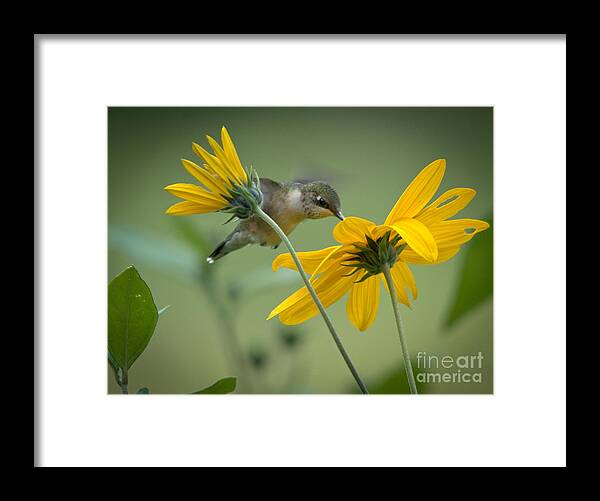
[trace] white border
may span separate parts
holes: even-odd
[[[40,292],[38,346],[38,465],[341,466],[430,465],[563,465],[565,461],[566,382],[565,351],[566,222],[566,39],[410,39],[339,40],[107,39],[66,39],[38,38],[36,44],[38,92],[38,150],[39,282]],[[106,281],[106,105],[479,105],[495,106],[495,395],[438,397],[253,397],[189,398],[184,396],[106,397],[105,319]]]

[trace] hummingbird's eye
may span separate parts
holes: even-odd
[[[317,196],[316,198],[316,202],[319,206],[323,207],[327,207],[327,204],[324,198],[320,196]]]

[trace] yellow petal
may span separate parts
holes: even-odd
[[[404,283],[410,291],[414,300],[416,300],[418,295],[418,291],[414,277],[411,270],[405,263],[401,261],[397,261],[391,269],[391,273],[395,283],[396,281]]]
[[[449,220],[434,224],[429,227],[435,239],[438,246],[438,256],[434,263],[425,260],[411,249],[407,249],[401,252],[400,259],[407,262],[417,264],[436,264],[444,262],[452,258],[459,252],[461,245],[471,240],[474,235],[489,228],[489,224],[484,221],[472,219],[458,219],[454,220]]]
[[[280,313],[279,317],[281,322],[287,325],[296,325],[304,322],[314,317],[319,313],[318,309],[310,296],[306,296],[300,301],[299,301],[291,307]],[[327,308],[340,299],[350,288],[353,282],[352,278],[344,277],[340,274],[335,281],[326,288],[322,288],[322,290],[317,290],[318,297],[325,308]]]
[[[328,307],[344,295],[351,286],[353,282],[354,278],[342,276],[348,273],[347,268],[340,266],[338,261],[335,266],[330,266],[319,276],[313,281],[313,286],[324,307]],[[284,324],[292,325],[304,322],[317,314],[318,310],[305,286],[294,293],[277,306],[270,314],[268,320],[278,315]]]
[[[242,166],[233,143],[226,128],[223,125],[221,132],[221,137],[224,151],[229,160],[232,167],[237,173],[238,176],[246,182],[248,181],[246,173]]]
[[[456,214],[467,206],[476,194],[475,190],[468,188],[456,188],[447,191],[443,194],[430,205],[419,213],[416,218],[425,224],[428,225],[448,219]]]
[[[269,320],[278,315],[282,312],[291,307],[297,303],[305,298],[310,296],[307,288],[303,287],[295,292],[289,296],[278,305],[272,310],[267,318]]]
[[[442,263],[449,260],[457,254],[460,250],[460,245],[455,247],[438,247],[438,257],[435,262],[428,261],[413,251],[408,249],[403,251],[401,254],[401,259],[407,263],[427,265],[438,264]]]
[[[216,194],[223,195],[227,195],[227,192],[223,184],[215,179],[217,179],[211,173],[195,164],[195,163],[185,159],[181,160],[183,167],[210,191]]]
[[[376,275],[371,277],[363,282],[353,284],[349,296],[346,307],[348,317],[355,326],[361,331],[365,330],[374,322],[378,310],[380,294],[380,276]]]
[[[224,151],[215,139],[207,135],[207,139],[215,154],[215,155],[221,162],[226,169],[230,178],[234,180],[239,184],[243,184],[243,181],[240,176],[236,169],[231,163]]]
[[[175,204],[171,206],[166,210],[166,214],[171,215],[183,216],[184,215],[203,214],[213,212],[215,209],[209,206],[199,204],[195,202],[184,201]]]
[[[342,246],[332,246],[317,251],[299,252],[297,254],[300,261],[305,271],[309,274],[313,274],[320,264],[325,259],[333,252]],[[294,270],[296,270],[296,266],[290,253],[286,253],[277,256],[272,263],[272,267],[273,271],[276,271],[282,267]]]
[[[430,230],[422,223],[415,219],[404,218],[395,221],[393,225],[388,226],[397,232],[408,245],[413,250],[427,260],[433,262],[437,259],[438,251],[436,241]]]
[[[392,224],[397,220],[401,218],[412,218],[422,210],[435,194],[441,182],[444,175],[446,164],[445,159],[438,159],[426,166],[415,178],[405,190],[396,203],[385,220],[386,225]]]
[[[330,252],[316,268],[313,272],[313,276],[311,277],[311,281],[315,279],[320,273],[324,273],[333,267],[334,268],[340,267],[344,257],[348,251],[349,247],[343,245],[341,246],[334,246]]]
[[[474,235],[489,228],[489,224],[484,221],[473,219],[457,219],[444,221],[430,225],[429,228],[433,235],[438,245],[447,247],[452,246],[461,245],[471,240]]]
[[[225,207],[228,204],[219,196],[207,191],[200,187],[192,184],[178,183],[165,187],[164,189],[171,194],[180,198],[205,205],[210,205],[218,209]]]
[[[227,169],[221,161],[217,157],[212,155],[205,150],[199,145],[197,143],[193,143],[192,148],[195,153],[202,158],[213,172],[228,186],[233,186],[232,178]]]
[[[365,242],[365,235],[369,235],[371,228],[375,227],[375,223],[362,218],[350,216],[346,218],[335,226],[333,232],[333,237],[339,242],[343,244],[351,244]]]
[[[375,240],[376,240],[382,237],[386,233],[392,229],[391,226],[382,225],[378,225],[370,229],[371,237]],[[399,244],[404,243],[406,243],[402,238],[399,242]]]
[[[408,295],[406,291],[406,284],[401,274],[394,270],[396,267],[395,265],[391,270],[391,274],[393,283],[397,298],[400,303],[404,304],[410,308],[411,306],[410,301]],[[383,282],[385,286],[389,295],[390,291],[386,280],[383,277]]]
[[[205,162],[204,162],[202,166],[202,167],[215,177],[220,179],[222,177],[221,173],[217,172],[212,166]],[[203,159],[203,155],[199,152],[204,149],[199,145],[193,141],[192,146],[192,151],[198,156]]]

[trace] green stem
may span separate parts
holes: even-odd
[[[122,393],[123,394],[128,394],[128,371],[123,369],[121,379],[119,383]]]
[[[411,393],[414,394],[418,394],[409,353],[402,326],[399,310],[399,304],[396,293],[389,266],[384,264],[383,271],[388,287],[394,312],[396,323],[401,345],[402,353],[406,372]]]
[[[320,312],[331,334],[336,345],[360,389],[363,394],[368,394],[368,391],[345,348],[344,347],[326,311],[318,297],[309,279],[304,270],[295,250],[286,235],[272,218],[264,212],[261,208],[257,207],[256,214],[272,228],[278,235],[287,247],[306,286],[313,300]]]

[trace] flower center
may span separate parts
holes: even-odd
[[[397,235],[390,239],[391,231],[387,231],[384,235],[376,240],[365,234],[366,245],[362,244],[353,244],[359,250],[356,252],[348,252],[351,256],[342,263],[343,266],[353,267],[354,271],[344,276],[351,276],[363,269],[365,273],[357,283],[364,281],[370,277],[383,272],[384,267],[392,267],[395,263],[400,253],[406,246],[406,244],[397,245],[402,236]]]
[[[221,210],[221,212],[229,213],[240,219],[245,219],[251,216],[256,212],[256,208],[261,206],[263,201],[263,196],[260,187],[260,181],[254,170],[248,173],[248,184],[240,184],[234,183],[233,187],[229,188],[229,196],[225,197],[229,203],[227,207]]]

